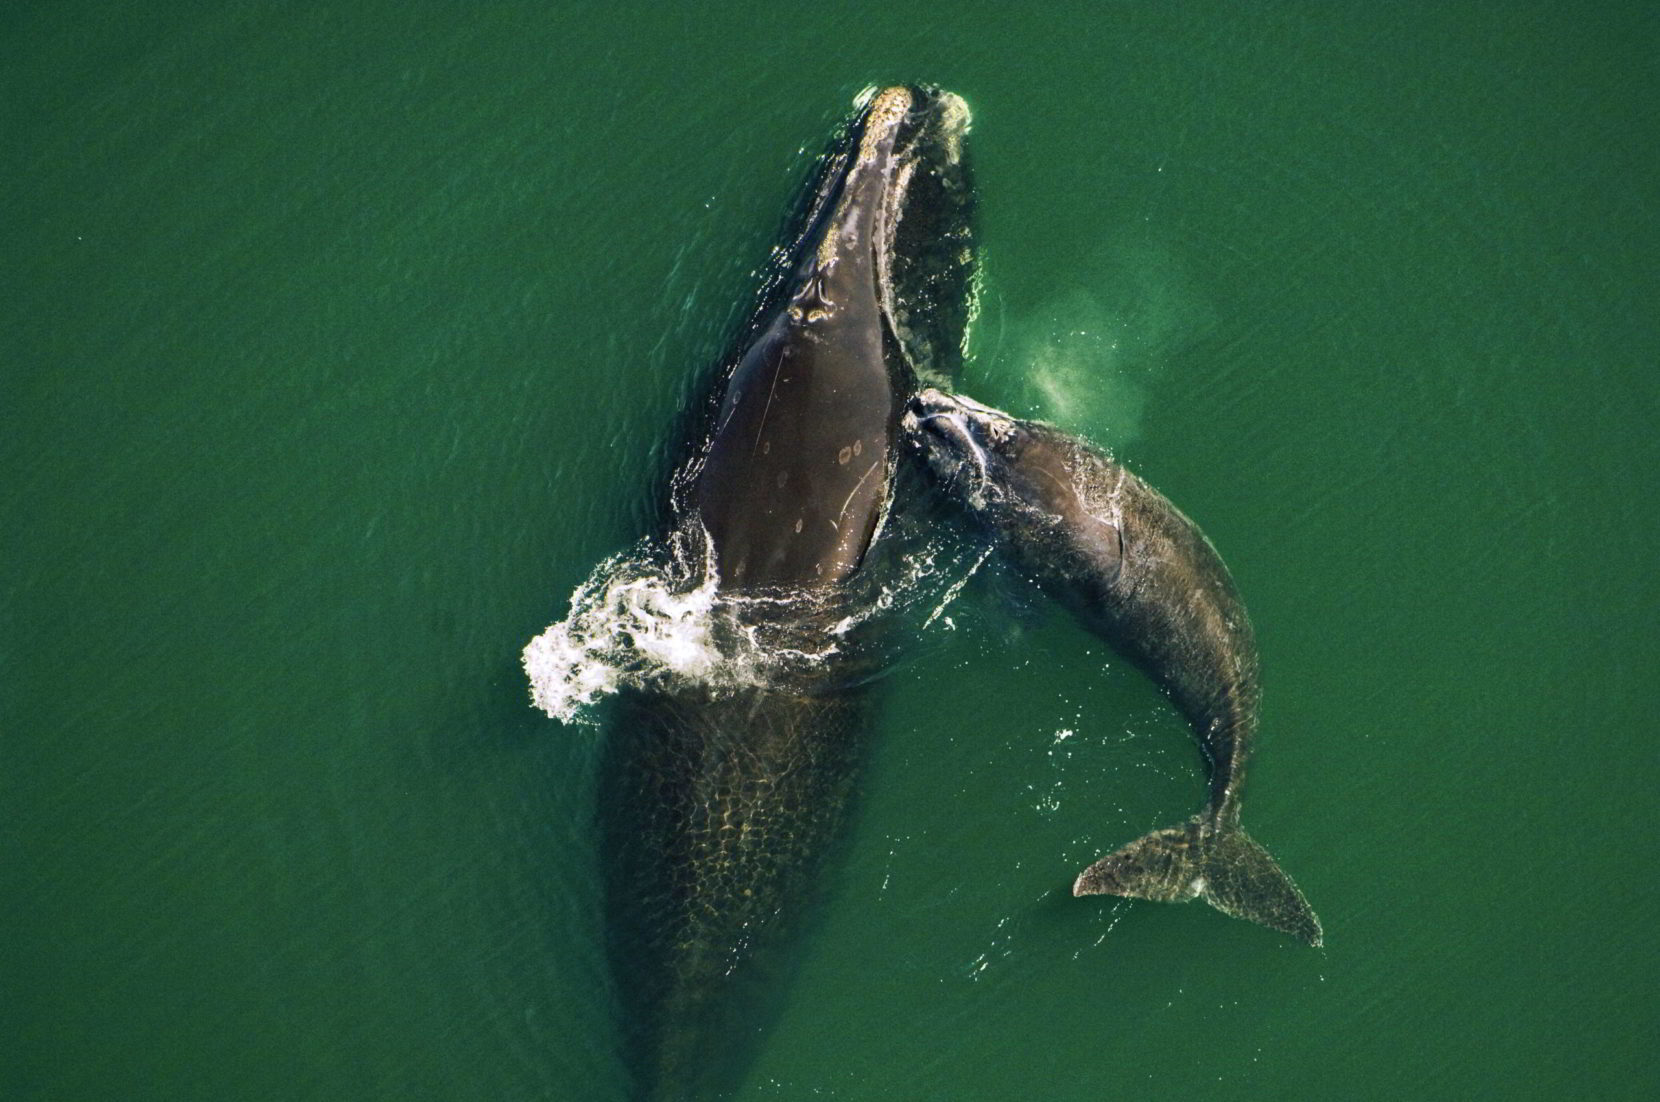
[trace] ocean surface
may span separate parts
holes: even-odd
[[[880,724],[846,856],[742,1099],[1649,1098],[1657,1096],[1660,609],[1660,16],[1652,4],[965,4],[129,3],[8,3],[0,20],[0,1097],[8,1102],[622,1099],[594,827],[605,702],[569,725],[533,710],[519,654],[596,566],[647,531],[678,410],[697,399],[751,301],[795,188],[861,88],[931,80],[971,105],[985,282],[963,390],[1106,445],[1201,524],[1231,565],[1261,642],[1265,706],[1244,821],[1298,881],[1326,925],[1322,950],[1200,907],[1071,898],[1071,878],[1093,858],[1200,805],[1203,772],[1185,726],[1151,685],[1008,572],[987,563],[881,681]]]

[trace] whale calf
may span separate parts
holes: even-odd
[[[1319,946],[1321,925],[1296,885],[1239,825],[1240,791],[1258,723],[1259,687],[1258,655],[1249,618],[1225,564],[1198,527],[1155,489],[1085,441],[1038,422],[1017,419],[964,397],[927,389],[916,398],[905,416],[909,437],[945,489],[989,527],[1012,558],[1038,583],[1155,680],[1189,721],[1210,769],[1208,806],[1180,826],[1152,832],[1091,864],[1074,882],[1074,895],[1108,894],[1162,901],[1201,898],[1225,913],[1257,922]]]

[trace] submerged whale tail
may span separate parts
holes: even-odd
[[[1234,823],[1217,829],[1203,816],[1197,816],[1181,826],[1155,831],[1095,862],[1076,879],[1073,895],[1111,894],[1164,902],[1182,902],[1199,896],[1223,913],[1249,920],[1292,935],[1316,947],[1322,944],[1322,926],[1299,890],[1269,854]]]

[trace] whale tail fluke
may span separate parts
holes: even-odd
[[[1268,853],[1235,824],[1217,829],[1203,815],[1177,827],[1155,831],[1095,862],[1076,879],[1073,895],[1111,894],[1164,902],[1179,902],[1200,897],[1223,913],[1253,921],[1296,937],[1313,946],[1322,945],[1322,926],[1299,890]]]

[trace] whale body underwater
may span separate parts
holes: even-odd
[[[1257,724],[1257,657],[1243,605],[1214,549],[1176,507],[1081,439],[1007,416],[954,392],[975,297],[974,193],[964,144],[970,114],[961,98],[935,87],[899,86],[866,92],[816,165],[753,312],[688,429],[655,536],[673,589],[712,593],[708,637],[717,651],[776,656],[741,678],[669,677],[623,689],[609,720],[599,782],[600,855],[606,880],[606,924],[623,1056],[640,1099],[720,1098],[740,1084],[755,1046],[777,1014],[801,938],[850,815],[871,720],[871,682],[891,656],[889,642],[904,608],[889,592],[914,544],[916,515],[955,517],[1148,673],[1189,720],[1210,767],[1211,801],[1190,822],[1131,843],[1082,872],[1073,891],[1173,901],[1195,898],[1319,945],[1320,925],[1289,878],[1238,826],[1239,788]]]

